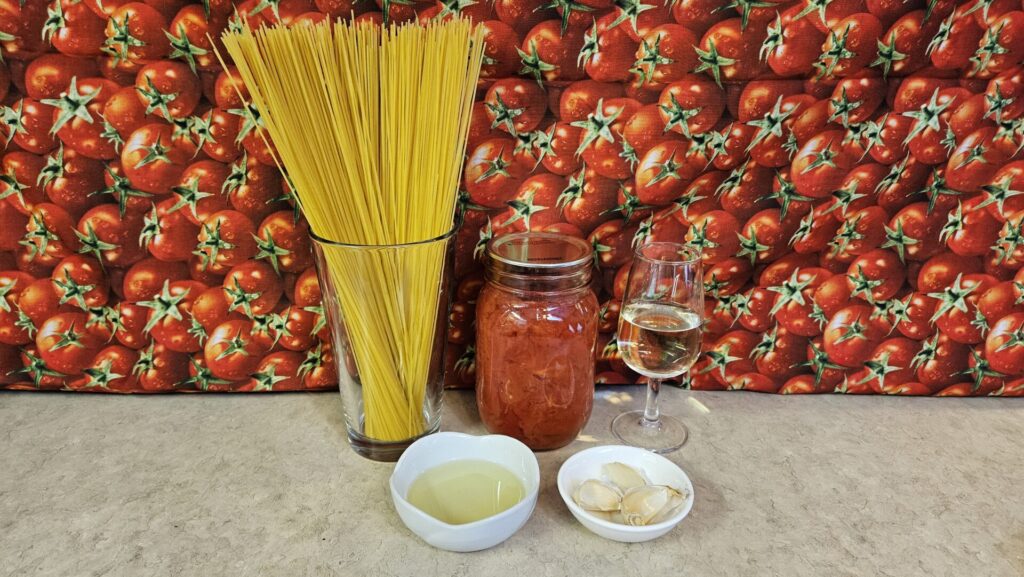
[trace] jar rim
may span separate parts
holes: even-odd
[[[552,272],[560,269],[577,268],[583,265],[589,265],[592,258],[592,246],[582,239],[572,236],[557,233],[537,232],[522,232],[503,235],[490,240],[487,247],[487,253],[490,260],[508,266],[519,268],[539,269]],[[547,262],[518,259],[499,252],[502,247],[514,242],[531,241],[549,241],[565,243],[579,250],[579,257],[568,260],[562,260]]]

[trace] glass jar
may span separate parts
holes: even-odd
[[[486,258],[486,283],[477,300],[477,402],[482,421],[491,432],[515,437],[534,450],[554,449],[570,443],[583,428],[591,413],[594,393],[594,358],[598,332],[598,303],[590,285],[592,266],[591,245],[582,239],[551,233],[518,233],[495,238],[489,243]]]

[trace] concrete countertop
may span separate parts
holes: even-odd
[[[694,480],[696,499],[691,515],[664,539],[631,546],[603,540],[580,526],[564,507],[553,483],[559,466],[572,453],[590,445],[611,443],[608,425],[615,414],[642,401],[641,388],[600,391],[590,423],[579,440],[562,450],[539,454],[543,485],[536,512],[521,531],[495,549],[473,554],[448,553],[428,547],[406,529],[392,509],[385,484],[393,466],[361,459],[347,445],[337,394],[124,396],[0,393],[0,576],[50,576],[434,576],[523,575],[533,577],[591,575],[965,577],[1021,577],[1024,567],[1024,401],[988,399],[916,399],[838,396],[788,397],[740,393],[663,392],[663,411],[684,417],[692,428],[689,444],[669,457],[683,467]],[[443,428],[482,434],[471,392],[448,392]]]

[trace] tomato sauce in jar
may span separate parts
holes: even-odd
[[[598,331],[598,303],[590,286],[592,267],[591,246],[582,239],[551,233],[520,233],[494,238],[488,246],[486,261],[486,283],[477,300],[477,403],[482,420],[489,431],[514,437],[535,450],[555,449],[571,442],[583,428],[591,412],[594,394],[594,357]]]

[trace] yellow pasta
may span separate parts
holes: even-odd
[[[266,125],[281,164],[293,183],[299,203],[315,235],[330,241],[355,245],[383,245],[377,250],[325,251],[328,268],[319,272],[335,287],[362,388],[365,435],[373,439],[399,441],[424,433],[424,394],[434,345],[438,298],[445,257],[445,243],[427,243],[398,251],[382,246],[415,243],[443,236],[453,225],[459,179],[483,49],[481,33],[468,21],[453,20],[422,25],[413,24],[380,28],[373,24],[328,23],[306,26],[248,29],[225,33],[222,39]]]

